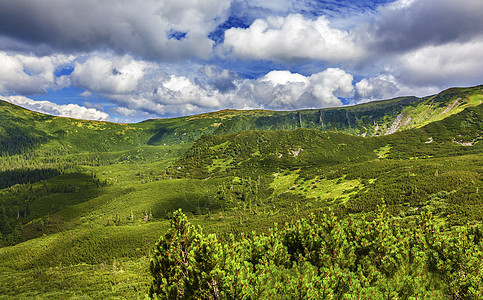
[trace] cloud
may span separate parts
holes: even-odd
[[[483,20],[482,16],[483,2],[478,0],[451,1],[447,0],[399,0],[378,8],[376,14],[366,22],[358,24],[352,32],[357,38],[356,43],[371,55],[359,62],[359,70],[353,70],[363,79],[357,83],[354,97],[356,101],[382,99],[405,95],[425,96],[453,86],[468,86],[480,84],[483,77]]]
[[[78,95],[85,98],[88,98],[92,96],[92,93],[89,91],[85,91],[81,93]]]
[[[235,106],[241,108],[259,108],[272,109],[293,108],[298,106],[298,101],[310,85],[309,79],[299,74],[293,74],[288,71],[272,71],[260,78],[255,80],[245,80],[239,83],[237,90],[231,98]]]
[[[228,87],[228,82],[234,78],[234,74],[226,70],[220,70],[212,66],[203,68],[204,72],[197,72],[200,78],[169,74],[165,71],[178,73],[179,65],[172,66],[154,63],[136,59],[128,55],[119,56],[108,54],[96,53],[88,56],[78,57],[72,62],[73,70],[67,77],[72,82],[72,86],[84,90],[79,96],[86,97],[101,97],[120,106],[120,110],[111,110],[115,113],[129,117],[138,115],[147,116],[143,113],[162,115],[171,115],[187,114],[216,109],[221,107],[218,97],[221,93],[233,88],[233,83]],[[201,70],[200,65],[190,67],[196,70]],[[136,110],[139,114],[134,114],[131,110]]]
[[[288,83],[302,83],[307,86],[308,82],[308,78],[300,74],[294,73],[289,72],[291,71],[271,71],[260,79],[261,82],[268,82],[272,84],[273,85],[284,85]]]
[[[381,6],[378,11],[378,15],[370,28],[364,27],[360,29],[370,32],[372,40],[370,47],[379,50],[376,52],[393,52],[402,53],[423,47],[443,45],[449,43],[464,43],[483,36],[483,0],[462,0],[458,1],[450,0],[399,0],[385,6]]]
[[[74,69],[70,76],[73,84],[77,87],[84,89],[83,95],[101,94],[105,98],[119,106],[119,109],[111,111],[117,114],[129,117],[141,115],[133,112],[161,116],[167,116],[193,114],[227,108],[245,109],[252,108],[281,109],[294,109],[314,107],[342,106],[339,98],[353,95],[352,76],[341,69],[329,68],[322,72],[307,76],[287,71],[272,71],[257,79],[244,79],[229,70],[210,65],[198,67],[199,72],[190,76],[167,74],[164,68],[159,65],[137,60],[127,55],[120,57],[90,57],[74,64]]]
[[[132,117],[137,115],[138,113],[138,111],[133,109],[131,109],[124,107],[115,107],[111,109],[113,110],[112,111],[126,117]]]
[[[233,72],[227,69],[221,69],[214,65],[206,65],[199,70],[206,76],[208,80],[208,84],[212,87],[222,92],[227,92],[236,88],[234,81],[235,82],[238,76]]]
[[[349,32],[344,31],[332,28],[329,21],[322,16],[314,20],[306,19],[301,15],[297,14],[293,14],[286,17],[270,17],[266,19],[258,19],[254,21],[250,27],[246,29],[240,28],[232,28],[225,31],[224,50],[230,52],[237,56],[252,59],[265,59],[285,61],[290,61],[304,59],[309,59],[324,60],[332,62],[337,62],[357,59],[363,55],[363,50],[355,44]]]
[[[65,94],[57,91],[54,96],[76,95],[72,101],[80,104],[87,99],[101,103],[111,115],[132,118],[179,116],[228,108],[302,109],[343,105],[340,99],[354,97],[355,101],[368,101],[406,95],[424,96],[452,86],[481,84],[483,76],[483,2],[479,0],[452,1],[448,0],[380,0],[367,3],[350,1],[286,0],[275,2],[256,0],[187,0],[99,1],[91,0],[80,1],[68,0],[12,1],[0,0],[0,95],[31,95],[69,88]],[[354,76],[359,81],[353,84]]]
[[[361,4],[345,5],[346,13],[330,19],[323,15],[316,17],[310,15],[290,14],[286,16],[269,16],[259,17],[247,28],[233,28],[226,30],[224,43],[219,49],[224,55],[253,60],[279,61],[291,64],[303,61],[324,61],[330,64],[350,63],[359,71],[382,60],[390,61],[406,53],[431,46],[435,47],[453,43],[465,44],[483,38],[483,18],[481,12],[483,8],[483,2],[479,0],[464,0],[460,1],[446,0],[399,0],[377,7],[363,8]],[[305,7],[315,4],[310,1],[303,1],[300,5],[293,3],[286,5],[286,12],[296,11],[298,6]],[[325,15],[326,6],[332,11],[336,10],[332,2],[315,5],[314,9]],[[353,7],[358,7],[360,16],[352,11]],[[270,11],[282,11],[277,6]],[[264,5],[254,1],[253,5]]]
[[[483,72],[483,38],[462,43],[456,42],[436,46],[432,45],[416,49],[397,56],[392,56],[392,61],[386,62],[381,74],[363,79],[355,85],[356,89],[354,100],[359,101],[375,100],[407,95],[424,96],[436,93],[448,87],[461,86],[470,86],[482,84]]]
[[[31,110],[47,114],[58,116],[68,117],[80,119],[95,120],[106,120],[110,117],[108,114],[99,110],[92,108],[87,108],[76,104],[60,105],[53,103],[49,101],[37,101],[21,96],[10,96],[2,98],[11,103]]]
[[[267,16],[286,16],[292,14],[302,14],[311,18],[323,15],[332,18],[345,18],[349,16],[373,10],[382,3],[395,1],[393,0],[364,1],[342,0],[327,0],[323,1],[317,0],[280,0],[276,1],[254,0],[236,0],[232,2],[230,9],[231,13],[230,18],[242,16],[242,20],[250,19],[253,21],[256,19],[263,18]]]
[[[412,86],[425,85],[444,85],[448,86],[457,85],[476,85],[482,83],[483,73],[483,38],[478,40],[474,40],[462,43],[457,42],[436,46],[428,46],[412,51],[406,53],[397,58],[398,71],[400,80]]]
[[[386,99],[392,97],[398,93],[400,89],[397,82],[395,77],[390,74],[385,74],[374,77],[363,79],[355,85],[356,89],[355,90],[354,100],[358,101],[363,100],[381,100]]]
[[[293,11],[296,5],[297,1],[289,0],[268,1],[260,0],[246,0],[241,2],[246,2],[247,6],[254,10],[265,11],[265,13],[269,12],[272,14],[282,14]]]
[[[54,73],[57,67],[70,61],[72,57],[61,55],[38,57],[31,55],[9,54],[0,50],[0,93],[15,93],[24,94],[45,93],[47,89],[60,89],[70,84],[69,80],[66,76],[56,77]]]
[[[54,51],[65,51],[73,53],[90,52],[98,50],[109,49],[119,54],[132,54],[149,60],[169,60],[193,57],[206,58],[211,54],[213,41],[208,38],[208,34],[227,18],[230,0],[188,0],[184,1],[170,0],[119,1],[115,0],[98,1],[92,0],[42,0],[38,1],[18,0],[14,1],[0,0],[0,35],[20,41],[20,48],[22,44],[36,45],[30,48],[34,52],[39,45],[44,52],[47,47]],[[19,45],[11,45],[18,50]],[[169,33],[176,33],[174,37]]]
[[[117,56],[104,57],[94,56],[89,57],[85,62],[76,62],[74,69],[71,75],[73,83],[77,86],[92,92],[115,94],[133,92],[138,86],[139,81],[143,78],[147,69],[155,66],[153,64],[142,61],[135,60],[126,55],[121,57]]]
[[[273,71],[256,80],[246,80],[240,84],[236,93],[232,98],[237,107],[276,109],[288,109],[317,108],[337,106],[341,106],[343,102],[337,97],[351,96],[353,91],[352,76],[341,69],[333,68],[329,68],[324,71],[307,77],[300,74],[295,74],[288,71]]]
[[[171,75],[169,79],[161,84],[153,94],[154,99],[163,104],[184,104],[188,106],[191,105],[203,108],[217,108],[221,106],[217,98],[218,92],[214,90],[207,89],[193,82],[185,76],[179,76]]]
[[[223,107],[224,102],[221,101],[222,95],[218,90],[197,84],[195,81],[184,76],[168,75],[159,70],[153,70],[151,74],[146,74],[138,88],[129,93],[117,94],[104,94],[104,96],[121,107],[145,113],[161,116],[170,116],[192,114],[200,112],[212,111]],[[152,75],[155,74],[163,74],[159,77]],[[129,111],[117,111],[123,114]]]

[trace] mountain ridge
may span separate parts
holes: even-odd
[[[0,100],[0,130],[3,134],[0,138],[0,153],[16,153],[33,149],[42,145],[48,148],[59,148],[59,144],[68,151],[117,151],[145,145],[151,146],[190,143],[207,134],[222,135],[247,130],[270,130],[306,128],[327,131],[343,132],[351,135],[370,136],[390,134],[402,130],[423,126],[461,111],[465,108],[477,105],[483,100],[482,85],[469,88],[452,88],[435,95],[421,98],[411,97],[402,97],[344,107],[290,111],[250,110],[226,110],[196,115],[175,118],[146,120],[142,122],[125,124],[102,121],[90,121],[47,115],[27,110]]]

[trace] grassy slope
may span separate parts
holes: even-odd
[[[136,147],[148,145],[152,146],[180,144],[195,141],[204,134],[213,134],[217,135],[234,133],[244,130],[271,130],[309,128],[325,131],[338,131],[354,135],[381,135],[394,131],[422,126],[459,112],[465,108],[478,105],[483,101],[482,86],[469,88],[449,89],[437,95],[423,98],[407,97],[375,102],[349,107],[318,110],[305,110],[293,112],[257,111],[243,111],[227,110],[194,116],[169,119],[150,120],[135,124],[118,124],[106,122],[88,121],[49,116],[29,111],[0,100],[0,153],[15,154],[40,148],[43,152],[66,154],[84,152],[101,152],[124,151]]]
[[[147,121],[139,124],[116,124],[51,117],[27,111],[1,102],[4,115],[12,114],[8,124],[16,124],[34,142],[25,143],[25,149],[36,149],[23,154],[2,155],[3,169],[15,169],[19,166],[33,168],[64,166],[63,175],[31,184],[14,186],[0,191],[2,206],[20,207],[26,197],[30,206],[30,214],[17,218],[23,224],[18,238],[23,242],[13,246],[0,248],[0,298],[40,296],[44,298],[131,298],[142,297],[150,280],[147,268],[148,260],[154,241],[165,231],[171,211],[179,207],[191,214],[193,222],[201,225],[209,232],[262,231],[273,224],[331,207],[341,214],[370,214],[373,208],[384,202],[401,220],[409,220],[421,210],[430,209],[444,221],[454,225],[481,220],[481,157],[482,107],[471,108],[481,102],[481,87],[467,90],[448,91],[438,96],[425,98],[421,102],[399,107],[400,99],[348,108],[349,116],[379,113],[390,125],[403,110],[415,122],[400,127],[413,129],[382,137],[364,138],[337,133],[309,130],[233,133],[241,129],[254,128],[277,129],[288,120],[294,121],[287,129],[297,128],[298,113],[227,111],[176,119]],[[335,116],[346,113],[339,109],[323,111],[324,127],[314,122],[318,129],[337,129]],[[224,136],[206,136],[199,140],[182,156],[191,144],[190,140],[199,138],[203,132],[234,134]],[[300,111],[303,124],[312,124],[304,121],[321,114],[317,111]],[[468,101],[441,115],[444,110],[459,97]],[[460,111],[466,107],[470,108],[440,122],[429,122]],[[348,120],[342,118],[338,122],[343,125]],[[142,221],[148,214],[149,222]],[[473,144],[464,146],[455,142]]]

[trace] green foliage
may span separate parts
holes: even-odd
[[[393,298],[396,294],[403,298],[442,298],[444,294],[467,298],[478,285],[479,258],[467,253],[468,261],[459,252],[459,242],[480,239],[479,229],[472,228],[483,220],[481,189],[483,106],[477,105],[483,100],[481,87],[454,89],[426,98],[401,98],[349,107],[291,112],[229,110],[188,117],[147,121],[136,124],[117,124],[46,116],[0,101],[0,206],[0,294],[8,298],[52,297],[133,298],[148,285],[146,256],[152,256],[152,246],[181,207],[191,222],[204,228],[194,227],[186,237],[180,237],[172,230],[172,243],[192,239],[187,271],[194,276],[186,282],[175,271],[170,278],[178,278],[179,291],[191,298],[276,298],[286,294],[288,298]],[[408,234],[418,235],[418,222],[430,212],[443,237],[429,237],[426,247],[416,243]],[[373,220],[378,220],[377,207],[385,202],[387,215],[398,223],[386,225],[387,236],[375,232]],[[398,240],[408,241],[411,249],[430,254],[410,256]],[[322,221],[321,217],[330,211],[341,221]],[[274,222],[292,224],[275,228]],[[450,268],[437,265],[441,258]],[[456,260],[465,266],[460,273]],[[443,249],[430,239],[443,243]],[[418,269],[416,260],[426,267]],[[124,266],[135,266],[136,272]],[[250,234],[254,229],[263,234]]]
[[[0,172],[0,189],[8,188],[16,184],[21,184],[32,183],[43,180],[49,179],[56,176],[60,174],[59,170],[55,169],[45,168],[39,169],[17,169]]]
[[[477,192],[482,185],[481,170],[481,144],[479,140],[483,132],[483,106],[480,105],[419,129],[408,130],[384,137],[362,138],[342,134],[303,129],[291,131],[251,131],[223,136],[204,136],[195,143],[178,162],[166,171],[167,176],[181,178],[188,177],[200,179],[221,178],[227,179],[218,192],[219,198],[230,207],[246,208],[247,204],[256,203],[258,207],[267,208],[272,205],[280,206],[289,199],[276,202],[283,197],[298,194],[314,200],[304,205],[314,207],[325,205],[338,205],[348,213],[372,212],[379,205],[386,203],[393,214],[408,217],[427,209],[445,218],[449,216],[451,224],[460,225],[473,220],[483,220],[481,209],[481,194]],[[463,146],[455,142],[457,138],[462,139],[468,135],[473,141],[472,146]],[[447,198],[434,197],[441,192],[448,192]],[[243,180],[236,183],[228,180],[232,176]],[[468,131],[463,132],[458,124],[464,124]],[[433,138],[432,142],[428,143],[427,135]]]
[[[382,209],[372,221],[349,219],[340,222],[333,214],[309,217],[290,224],[285,224],[280,230],[276,227],[265,234],[249,234],[236,238],[232,235],[227,240],[221,241],[213,234],[205,235],[201,229],[190,224],[185,215],[178,211],[173,216],[170,229],[158,242],[151,263],[151,273],[154,279],[148,295],[153,299],[335,299],[431,298],[476,299],[483,297],[483,244],[481,226],[464,228],[452,232],[436,224],[430,214],[424,214],[410,227],[400,225]]]
[[[97,188],[106,185],[93,175],[89,176],[81,173],[71,173],[62,175],[52,179],[48,182],[33,184],[16,185],[6,189],[0,190],[0,233],[2,233],[0,240],[0,246],[12,245],[25,240],[40,236],[47,233],[51,233],[63,230],[63,226],[53,214],[76,204],[81,203],[99,195]]]

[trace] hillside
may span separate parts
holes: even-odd
[[[394,99],[341,108],[287,112],[263,111],[241,111],[227,110],[199,115],[169,119],[151,120],[135,124],[122,124],[94,121],[86,121],[46,115],[30,111],[0,100],[0,171],[3,175],[0,179],[0,188],[8,187],[17,183],[27,183],[50,178],[77,165],[97,166],[131,162],[136,163],[156,162],[168,157],[173,158],[184,151],[195,141],[204,135],[226,135],[248,130],[290,130],[304,128],[343,133],[364,137],[385,135],[399,131],[423,126],[479,104],[483,98],[483,94],[481,86],[470,88],[455,88],[444,91],[440,94],[419,99],[412,97]]]
[[[199,115],[167,119],[150,120],[135,124],[119,124],[106,122],[77,120],[40,114],[17,107],[4,101],[0,101],[0,153],[15,154],[40,148],[68,153],[91,152],[120,151],[143,145],[168,145],[192,142],[206,134],[222,135],[234,133],[245,130],[273,130],[305,128],[327,131],[337,131],[359,136],[375,136],[388,134],[407,129],[420,127],[431,122],[441,120],[466,108],[480,104],[483,99],[482,85],[470,88],[453,88],[436,95],[422,98],[407,97],[368,103],[349,107],[288,112],[268,111],[259,110],[251,111],[227,110]]]
[[[384,205],[401,226],[412,226],[418,216],[431,211],[438,223],[451,228],[483,222],[482,190],[483,86],[453,89],[425,98],[407,97],[340,108],[290,112],[229,110],[187,117],[147,121],[135,124],[122,124],[79,120],[43,115],[0,101],[0,299],[79,297],[98,298],[143,298],[150,284],[149,263],[155,241],[166,232],[175,211],[181,207],[192,223],[203,226],[206,233],[217,233],[222,241],[229,233],[239,235],[255,230],[262,233],[275,224],[297,220],[312,213],[320,216],[330,210],[339,218],[373,219],[378,208]]]
[[[402,214],[409,210],[431,204],[428,200],[444,190],[445,196],[466,211],[452,216],[455,220],[464,216],[475,216],[481,214],[479,206],[481,198],[477,191],[481,184],[481,159],[477,156],[482,153],[483,107],[479,105],[437,122],[421,127],[375,138],[363,138],[338,133],[301,129],[293,131],[251,131],[223,136],[206,136],[198,140],[165,174],[172,176],[204,179],[219,178],[243,178],[257,182],[266,189],[263,198],[275,199],[279,196],[289,197],[306,196],[306,201],[313,200],[333,204],[341,204],[339,208],[351,213],[372,211],[379,205],[385,204]],[[474,208],[463,205],[461,201],[466,198],[474,200]],[[338,183],[348,184],[343,191]],[[248,182],[242,190],[247,190],[252,183]],[[231,193],[227,189],[222,195]],[[463,225],[467,220],[463,221],[456,221]],[[306,203],[311,206],[320,204]]]

